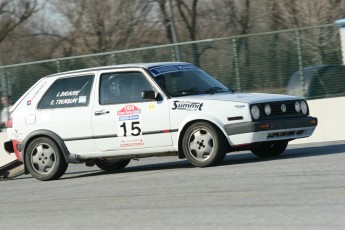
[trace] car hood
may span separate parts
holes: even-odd
[[[253,93],[218,93],[214,94],[192,95],[188,96],[178,97],[175,97],[180,99],[197,100],[212,100],[227,101],[231,101],[247,103],[251,104],[254,103],[259,103],[271,101],[277,101],[292,100],[303,99],[303,98],[294,96],[275,94]]]

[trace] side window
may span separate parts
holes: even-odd
[[[141,73],[135,72],[130,72],[126,73],[112,73],[102,74],[100,80],[100,88],[99,93],[100,91],[99,100],[100,104],[112,104],[119,103],[138,102],[145,101],[141,97],[142,90],[143,91],[153,90],[153,88],[147,80]]]
[[[44,95],[38,105],[38,109],[66,108],[70,107],[87,106],[89,103],[91,90],[94,77],[93,75],[88,75],[86,76],[82,76],[65,78],[57,79],[51,86]]]

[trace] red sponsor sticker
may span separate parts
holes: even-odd
[[[127,105],[117,112],[117,114],[118,116],[127,115],[140,114],[141,112],[141,108],[140,110],[137,106],[133,105]]]
[[[123,147],[141,146],[144,145],[144,141],[141,139],[131,139],[129,140],[121,140],[120,142],[120,146]]]
[[[140,142],[142,143],[132,143],[122,144],[119,146],[123,147],[127,147],[138,146],[144,145],[144,143]]]

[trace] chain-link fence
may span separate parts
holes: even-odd
[[[174,61],[178,60],[192,63],[206,71],[231,89],[241,92],[259,92],[303,95],[308,99],[312,99],[345,95],[345,71],[342,65],[341,47],[338,27],[334,24],[266,33],[265,33],[181,43],[173,45],[166,45],[118,51],[89,55],[49,60],[38,62],[4,66],[0,67],[1,94],[11,95],[17,100],[24,92],[40,78],[53,73],[90,67],[129,63],[147,62]]]

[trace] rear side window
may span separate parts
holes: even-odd
[[[38,105],[38,109],[66,108],[72,107],[87,106],[89,103],[90,98],[90,94],[94,77],[93,75],[89,75],[85,76],[81,76],[57,79],[47,91],[42,98]]]

